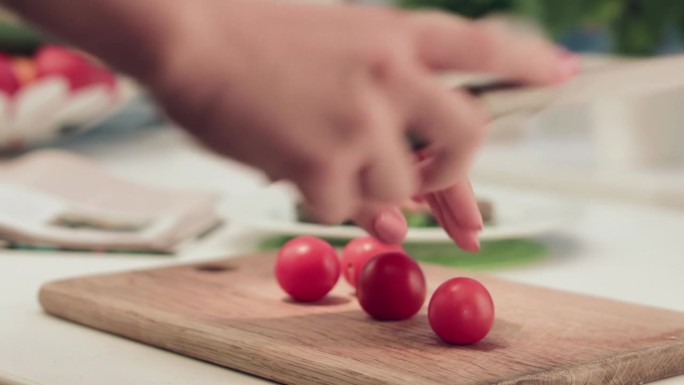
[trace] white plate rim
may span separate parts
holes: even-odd
[[[516,224],[507,223],[486,225],[478,238],[482,241],[489,241],[522,238],[529,238],[543,235],[550,232],[557,231],[575,222],[581,214],[581,208],[575,201],[558,198],[545,198],[529,204],[526,208],[538,213],[528,220]],[[367,235],[363,229],[353,226],[328,226],[282,219],[276,219],[265,217],[251,217],[247,215],[229,217],[230,221],[253,230],[273,235],[293,236],[308,235],[323,238],[345,240]],[[407,234],[406,242],[425,243],[436,243],[449,241],[448,235],[440,228],[410,228]],[[495,209],[503,203],[493,198]],[[250,199],[257,197],[259,193],[250,195]],[[533,198],[526,198],[522,201],[533,201]]]

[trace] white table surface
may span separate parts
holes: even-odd
[[[225,229],[206,240],[185,250],[176,257],[138,255],[134,256],[0,251],[0,384],[102,385],[139,384],[258,384],[266,381],[53,318],[43,313],[37,301],[38,288],[46,281],[80,275],[142,268],[238,254],[253,247],[245,230],[234,226]],[[540,264],[494,271],[496,275],[517,281],[676,310],[684,312],[684,212],[652,207],[584,200],[584,215],[561,232],[541,238],[551,249],[551,257]],[[211,189],[231,194],[242,194],[261,188],[263,181],[259,176],[235,164],[208,157],[191,148],[181,136],[171,131],[147,130],[134,135],[108,135],[75,141],[65,146],[69,149],[90,156],[114,172],[132,179],[160,186]],[[657,382],[660,384],[684,384],[684,376]]]

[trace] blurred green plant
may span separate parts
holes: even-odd
[[[603,29],[609,36],[613,44],[613,49],[616,53],[635,56],[651,55],[657,52],[666,39],[673,37],[680,38],[684,35],[684,1],[676,0],[493,0],[398,0],[401,6],[413,8],[436,8],[456,13],[473,18],[477,18],[496,13],[510,13],[528,18],[545,28],[552,37],[559,38],[574,31],[585,29]]]
[[[15,54],[28,55],[32,53],[38,46],[44,42],[44,36],[33,28],[24,23],[13,14],[0,6],[0,52]]]

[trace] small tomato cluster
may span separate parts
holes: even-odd
[[[371,237],[363,237],[352,240],[345,246],[340,259],[334,247],[324,240],[309,236],[300,236],[289,241],[279,250],[275,266],[275,275],[280,287],[296,301],[313,302],[323,298],[333,289],[342,273],[348,283],[356,289],[356,296],[362,309],[373,318],[383,321],[395,321],[409,319],[419,312],[426,298],[426,280],[420,265],[399,246],[386,245]],[[488,290],[479,282],[471,278],[457,277],[448,280],[440,285],[433,294],[428,305],[428,321],[433,331],[444,341],[453,344],[473,344],[484,338],[492,327],[494,320],[494,305]]]

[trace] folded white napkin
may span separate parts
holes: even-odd
[[[218,199],[217,195],[201,192],[178,192],[149,187],[123,180],[112,175],[85,158],[62,151],[40,151],[0,164],[0,239],[10,244],[22,244],[60,248],[108,251],[140,251],[170,253],[185,242],[195,238],[221,223],[221,219],[215,210]]]

